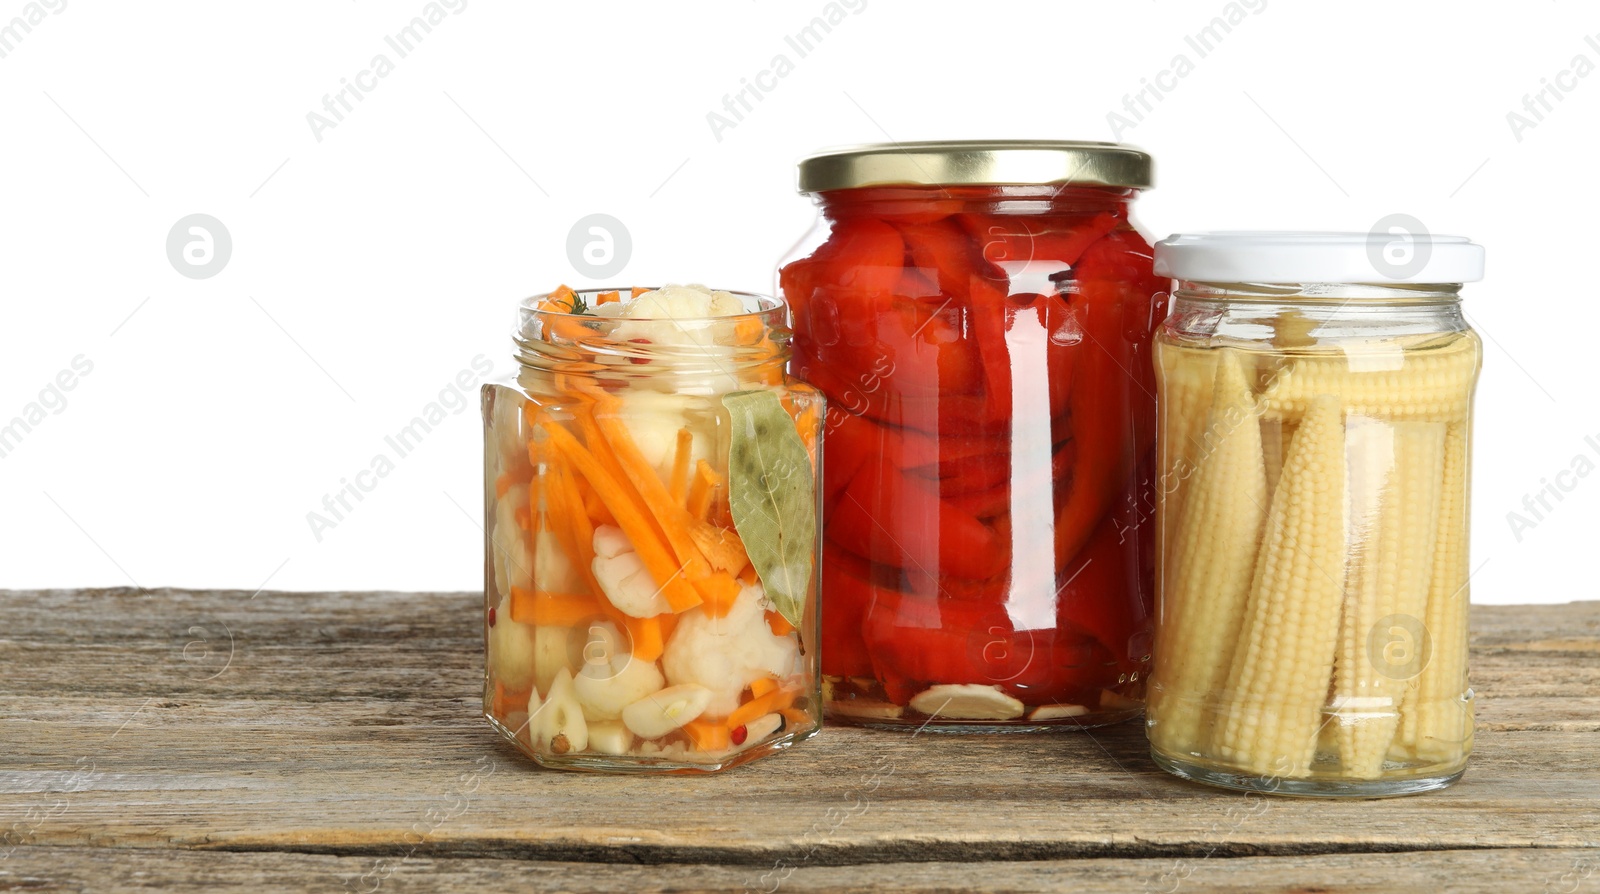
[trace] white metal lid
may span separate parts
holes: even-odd
[[[1481,281],[1484,269],[1484,249],[1465,237],[1428,234],[1413,218],[1394,225],[1407,231],[1399,235],[1378,227],[1369,233],[1290,231],[1232,231],[1173,235],[1155,244],[1154,273],[1176,279],[1203,282],[1248,283],[1459,283]],[[1416,230],[1404,226],[1406,222],[1416,224]]]

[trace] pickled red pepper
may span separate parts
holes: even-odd
[[[1089,190],[1034,189],[1050,211],[1008,214],[1001,200],[1019,194],[1017,188],[951,186],[925,189],[857,188],[822,196],[832,236],[810,256],[782,267],[779,284],[795,315],[795,375],[820,387],[829,398],[824,480],[823,672],[831,678],[874,678],[894,706],[937,684],[992,686],[999,714],[970,717],[1003,720],[1040,705],[1064,717],[1101,706],[1140,666],[1129,658],[1149,615],[1152,503],[1147,492],[1154,461],[1154,384],[1149,341],[1165,282],[1151,274],[1151,248],[1128,221],[1126,204]]]

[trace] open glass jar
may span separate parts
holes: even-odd
[[[1361,234],[1233,233],[1173,237],[1157,245],[1157,270],[1177,278],[1170,315],[1156,337],[1161,419],[1159,615],[1147,721],[1155,761],[1180,776],[1233,788],[1291,794],[1372,797],[1440,788],[1461,776],[1473,741],[1473,694],[1467,682],[1468,506],[1472,399],[1482,347],[1461,313],[1458,284],[1482,278],[1483,249],[1458,237],[1420,236],[1393,242]]]
[[[1124,720],[1139,713],[1150,646],[1155,395],[1149,342],[1166,283],[1151,272],[1151,247],[1131,221],[1130,202],[1151,181],[1148,155],[1116,144],[1021,141],[891,144],[824,153],[801,162],[800,190],[815,197],[822,219],[778,272],[795,330],[794,373],[828,396],[824,503],[823,660],[829,716],[862,725],[951,731],[1073,729]]]
[[[816,734],[820,724],[816,598],[816,480],[824,402],[815,390],[785,378],[789,336],[784,305],[770,297],[668,286],[659,290],[556,292],[524,301],[514,339],[520,368],[515,381],[485,385],[486,669],[483,710],[497,730],[542,765],[574,769],[698,772],[722,769],[781,749]]]

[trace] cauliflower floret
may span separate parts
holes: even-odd
[[[713,290],[703,284],[693,283],[684,287],[702,292],[711,298],[710,315],[717,316],[739,314],[745,312],[743,302],[730,292],[722,290]]]
[[[628,651],[615,625],[605,622],[590,627],[590,637],[584,648],[583,667],[574,679],[575,691],[587,720],[618,720],[624,707],[663,688],[665,684],[656,662],[638,659]]]
[[[665,464],[669,468],[676,444],[677,432],[688,424],[687,416],[693,400],[682,395],[664,392],[642,387],[630,387],[619,393],[621,404],[617,411],[643,455],[651,464],[659,469]]]
[[[620,528],[608,525],[596,527],[593,540],[596,556],[592,563],[592,570],[599,585],[608,600],[619,610],[632,617],[644,618],[672,612],[672,607],[657,582]]]
[[[725,717],[738,707],[740,695],[755,679],[770,675],[784,677],[792,674],[799,659],[797,641],[791,636],[778,637],[772,634],[764,616],[767,607],[761,585],[756,584],[743,588],[725,618],[710,618],[700,607],[683,613],[665,648],[661,663],[669,685],[697,684],[711,690],[713,697],[706,710],[706,716]]]
[[[528,509],[529,493],[527,485],[514,485],[496,502],[494,523],[491,533],[493,544],[493,557],[497,594],[503,597],[509,595],[512,586],[531,590],[535,563],[527,533],[515,522],[518,509]]]
[[[533,578],[539,591],[563,593],[577,592],[581,587],[576,568],[561,546],[555,534],[548,530],[540,530],[535,539],[533,554]]]
[[[508,600],[502,598],[496,608],[494,625],[490,627],[487,646],[488,660],[492,675],[509,690],[518,691],[531,687],[535,676],[535,649],[533,631],[529,626],[511,620]]]
[[[492,390],[492,409],[491,422],[496,448],[494,471],[498,474],[515,468],[518,463],[527,461],[527,435],[522,431],[524,398],[513,389],[497,384]]]
[[[687,286],[670,285],[644,293],[624,305],[620,315],[628,320],[617,327],[616,337],[625,340],[643,338],[655,343],[711,345],[716,326],[707,318],[742,313],[744,309],[742,302],[728,291],[713,291],[702,285]]]

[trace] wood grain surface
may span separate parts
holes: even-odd
[[[1326,802],[1246,796],[1184,783],[1154,768],[1137,722],[1086,733],[982,737],[910,736],[833,727],[803,746],[716,777],[615,777],[539,770],[494,736],[478,710],[481,673],[480,598],[471,594],[109,591],[0,591],[0,890],[396,890],[791,890],[1365,890],[1600,891],[1600,603],[1473,608],[1473,684],[1480,694],[1477,748],[1464,781],[1440,793],[1386,801]]]

